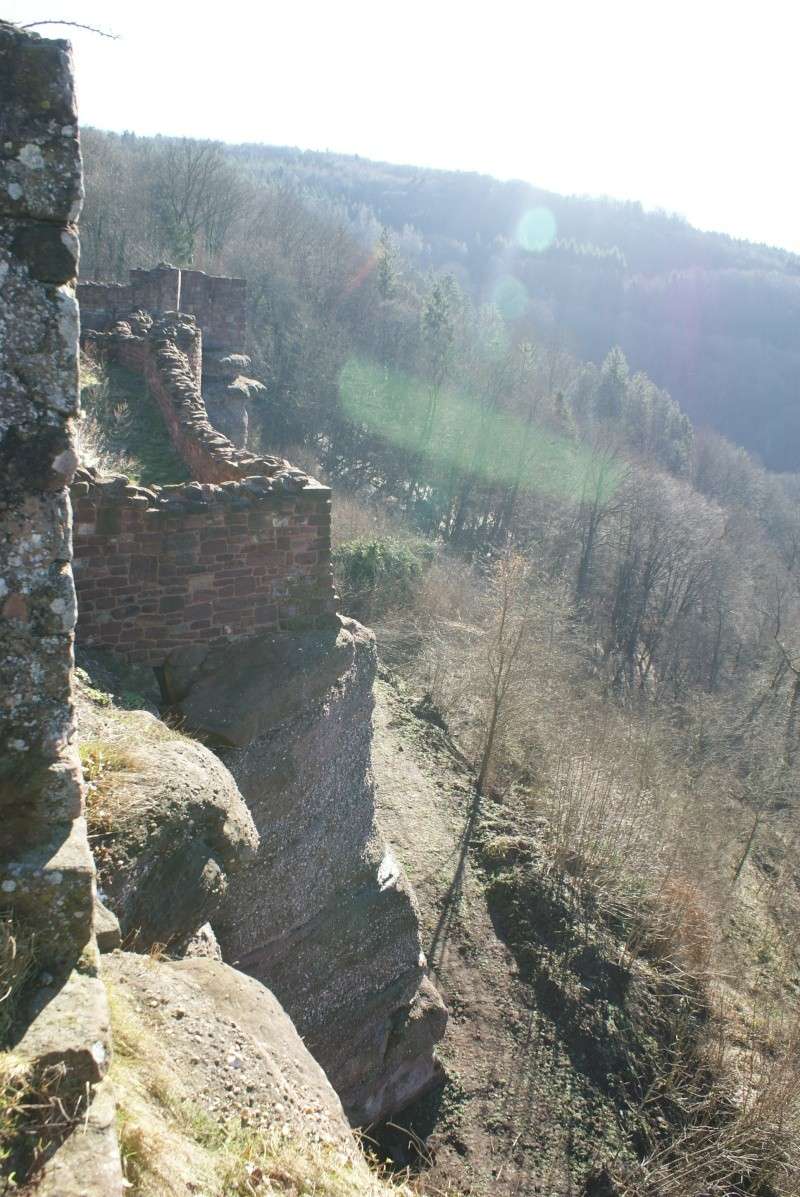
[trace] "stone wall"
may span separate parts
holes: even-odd
[[[81,645],[112,648],[129,659],[159,665],[171,648],[281,629],[324,626],[332,620],[336,607],[330,559],[330,490],[310,480],[296,491],[283,488],[294,480],[282,474],[272,479],[259,476],[218,486],[195,483],[163,488],[130,487],[124,478],[101,480],[82,470],[72,488],[75,515],[75,575],[79,607],[78,632]]]
[[[91,861],[80,821],[82,776],[72,745],[71,673],[75,602],[71,563],[71,522],[67,488],[76,465],[71,422],[78,409],[78,313],[73,286],[78,248],[75,225],[81,202],[80,161],[68,45],[27,36],[0,24],[0,218],[0,687],[0,806],[2,810],[2,891],[5,899],[39,922],[50,951],[70,953],[87,943],[91,935]],[[49,887],[35,862],[69,844],[72,867],[62,885]]]
[[[129,273],[132,307],[157,314],[181,311],[181,270],[166,263],[162,263],[149,270],[138,268],[132,269]],[[82,297],[79,289],[79,300],[82,304]]]
[[[246,337],[246,283],[244,279],[212,276],[198,270],[180,269],[167,264],[161,264],[154,269],[131,269],[129,284],[86,281],[78,284],[78,295],[84,328],[107,332],[121,318],[135,308],[160,316],[168,312],[180,312],[194,316],[202,331],[207,349],[239,350],[244,348]]]
[[[131,285],[108,282],[87,282],[77,284],[77,294],[81,311],[81,328],[83,332],[92,329],[104,331],[111,327],[115,322],[133,309]]]
[[[245,279],[209,276],[205,272],[183,269],[181,273],[181,287],[180,310],[194,316],[203,333],[205,347],[211,350],[244,348],[246,339],[246,284]]]
[[[106,333],[88,332],[83,342],[90,353],[124,366],[143,377],[164,418],[166,430],[193,477],[199,482],[220,483],[259,474],[271,477],[281,473],[285,479],[293,478],[298,485],[308,476],[276,457],[255,455],[239,449],[210,423],[201,391],[202,355],[202,336],[193,317],[176,312],[155,321],[147,314],[138,312],[117,323],[112,331]]]
[[[78,250],[76,223],[82,200],[81,168],[70,50],[67,42],[46,40],[0,21],[0,815],[0,899],[18,937],[34,936],[37,970],[18,999],[12,1031],[14,1050],[26,1066],[34,1089],[47,1072],[53,1097],[73,1121],[61,1128],[39,1174],[37,1193],[70,1197],[86,1190],[117,1197],[123,1187],[115,1136],[113,1101],[102,1080],[111,1054],[105,990],[99,978],[93,919],[94,871],[83,814],[83,780],[75,743],[72,679],[75,596],[71,566],[71,517],[68,487],[77,463],[71,426],[78,409],[78,311],[74,289]]]

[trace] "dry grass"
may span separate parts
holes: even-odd
[[[410,528],[399,513],[395,515],[375,501],[367,502],[360,498],[346,492],[337,492],[336,501],[332,509],[332,541],[334,548],[351,541],[358,540],[389,538],[401,541],[413,542],[419,540],[419,536]]]
[[[33,936],[26,934],[15,922],[11,914],[5,914],[0,917],[0,1047],[5,1047],[16,1018],[19,1005],[35,967],[35,942]]]
[[[80,1120],[85,1109],[87,1094],[81,1086],[76,1087],[64,1063],[35,1068],[8,1048],[10,1036],[22,1013],[28,984],[36,968],[35,940],[24,932],[9,914],[0,918],[0,1037],[0,1157],[0,1193],[15,1192],[23,1185],[34,1181],[42,1163],[54,1145],[64,1139]]]
[[[165,1046],[152,1035],[119,988],[110,990],[110,1000],[115,1054],[111,1072],[118,1108],[118,1131],[125,1175],[131,1197],[180,1197],[187,1192],[200,1192],[206,1197],[263,1197],[270,1194],[303,1197],[413,1197],[419,1191],[405,1182],[372,1171],[354,1141],[352,1151],[321,1137],[303,1137],[287,1125],[266,1124],[254,1127],[217,1121],[197,1105],[177,1077]]]
[[[120,808],[124,801],[124,785],[120,785],[120,776],[134,772],[140,767],[135,749],[126,743],[107,740],[91,739],[80,742],[79,751],[86,787],[86,812],[91,832],[107,831],[113,828],[118,817]]]
[[[789,1008],[795,1001],[800,956],[794,883],[797,855],[788,830],[772,857],[779,863],[771,880],[750,860],[735,886],[730,883],[748,828],[749,811],[735,800],[736,781],[722,763],[700,774],[692,770],[690,744],[645,693],[621,706],[606,693],[601,650],[571,617],[569,602],[555,583],[542,578],[530,613],[534,624],[524,669],[526,684],[507,711],[491,778],[494,796],[525,822],[536,819],[554,875],[565,874],[585,886],[624,929],[626,953],[667,972],[709,1023],[701,1042],[672,1045],[647,1101],[667,1104],[675,1116],[661,1137],[652,1141],[636,1174],[614,1176],[621,1197],[732,1197],[745,1192],[794,1197],[800,1190],[800,1054]],[[394,656],[414,686],[430,693],[467,755],[477,758],[486,706],[482,699],[487,620],[482,577],[472,568],[440,556],[426,573],[414,609],[397,615],[411,645],[418,629],[416,658]],[[372,514],[349,512],[351,527]]]
[[[682,1126],[654,1142],[636,1169],[612,1170],[620,1197],[749,1197],[754,1194],[796,1197],[800,1191],[800,1171],[797,1167],[797,1152],[800,1141],[800,1065],[797,1027],[782,1040],[780,1053],[765,1051],[764,1044],[754,1037],[731,1059],[722,1064],[722,1053],[727,1054],[728,1025],[718,1019],[696,1061],[663,1071],[652,1086],[645,1103],[667,1103],[680,1111]]]

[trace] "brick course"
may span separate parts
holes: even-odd
[[[90,470],[79,471],[73,484],[75,580],[78,600],[78,638],[83,645],[111,649],[130,660],[159,665],[174,647],[283,630],[321,627],[333,620],[336,609],[330,554],[330,491],[279,458],[249,453],[236,447],[210,423],[201,393],[203,340],[207,330],[217,347],[244,337],[245,281],[214,278],[164,265],[149,271],[131,271],[131,284],[81,284],[78,296],[91,307],[85,319],[84,345],[94,354],[123,366],[143,377],[164,418],[165,429],[196,481],[173,486],[137,487],[121,476],[103,477]]]
[[[262,477],[222,486],[189,484],[176,488],[141,488],[128,485],[124,479],[99,480],[82,470],[73,485],[75,582],[78,598],[78,637],[81,644],[112,649],[134,661],[158,665],[173,647],[270,631],[320,627],[331,622],[336,609],[329,549],[330,490],[312,481],[297,492],[249,490],[266,482]]]

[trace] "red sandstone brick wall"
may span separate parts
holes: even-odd
[[[112,326],[116,321],[130,312],[133,306],[131,287],[127,284],[86,282],[78,284],[76,291],[79,303],[82,329],[94,329],[103,331]]]
[[[129,284],[83,282],[78,285],[77,291],[84,327],[106,332],[117,321],[136,308],[159,316],[168,311],[178,311],[195,316],[203,335],[206,349],[242,352],[246,342],[246,281],[242,279],[208,275],[201,271],[159,266],[149,270],[131,269]]]
[[[336,605],[330,562],[330,490],[313,483],[298,493],[248,493],[248,483],[229,483],[222,487],[203,487],[194,482],[182,487],[142,489],[118,480],[93,485],[79,477],[72,490],[74,513],[74,571],[78,602],[78,638],[81,645],[110,648],[132,661],[159,664],[174,646],[270,631],[322,626],[331,621]]]
[[[102,479],[91,471],[79,471],[72,489],[74,512],[74,570],[79,610],[77,633],[82,645],[111,649],[130,660],[159,665],[174,647],[266,632],[324,625],[332,621],[336,608],[330,556],[330,492],[281,459],[240,451],[209,423],[200,388],[202,340],[197,324],[224,348],[242,346],[244,335],[245,285],[243,280],[211,278],[199,272],[161,268],[131,273],[131,287],[83,283],[81,300],[102,315],[102,303],[113,309],[126,291],[133,307],[159,312],[181,308],[181,315],[150,320],[114,311],[115,320],[103,324],[99,316],[86,340],[96,351],[143,376],[162,413],[170,437],[197,481],[172,487],[135,487],[121,477]],[[126,325],[104,332],[121,314]]]
[[[194,315],[202,331],[205,348],[214,350],[243,351],[246,340],[246,283],[244,279],[210,276],[203,272],[183,269],[181,273],[181,286],[180,311]]]
[[[132,307],[153,313],[176,312],[180,310],[181,269],[166,265],[160,265],[150,269],[132,269],[129,273],[132,302]]]

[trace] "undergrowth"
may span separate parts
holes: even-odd
[[[84,356],[81,367],[81,402],[83,413],[76,435],[78,454],[82,465],[97,468],[102,473],[126,474],[134,483],[161,485],[189,480],[187,468],[173,447],[165,428],[161,413],[142,380],[122,367],[93,361]]]
[[[616,1197],[795,1197],[800,1188],[800,1065],[797,1048],[797,952],[793,936],[792,880],[768,858],[744,851],[752,815],[735,800],[735,777],[722,766],[703,774],[692,759],[690,712],[658,707],[646,692],[621,696],[612,691],[603,649],[574,611],[570,595],[552,576],[530,569],[531,593],[520,596],[519,618],[526,626],[485,789],[507,815],[508,832],[483,843],[489,902],[496,927],[514,953],[519,973],[568,1065],[574,1088],[566,1120],[599,1172],[586,1191]],[[493,611],[486,582],[491,562],[473,566],[436,557],[417,580],[413,603],[389,608],[377,630],[383,653],[437,712],[467,758],[480,763],[492,693]],[[599,1123],[588,1097],[584,1116],[575,1112],[580,1093],[599,1094],[606,1110]],[[787,913],[776,916],[782,894],[787,895]]]

